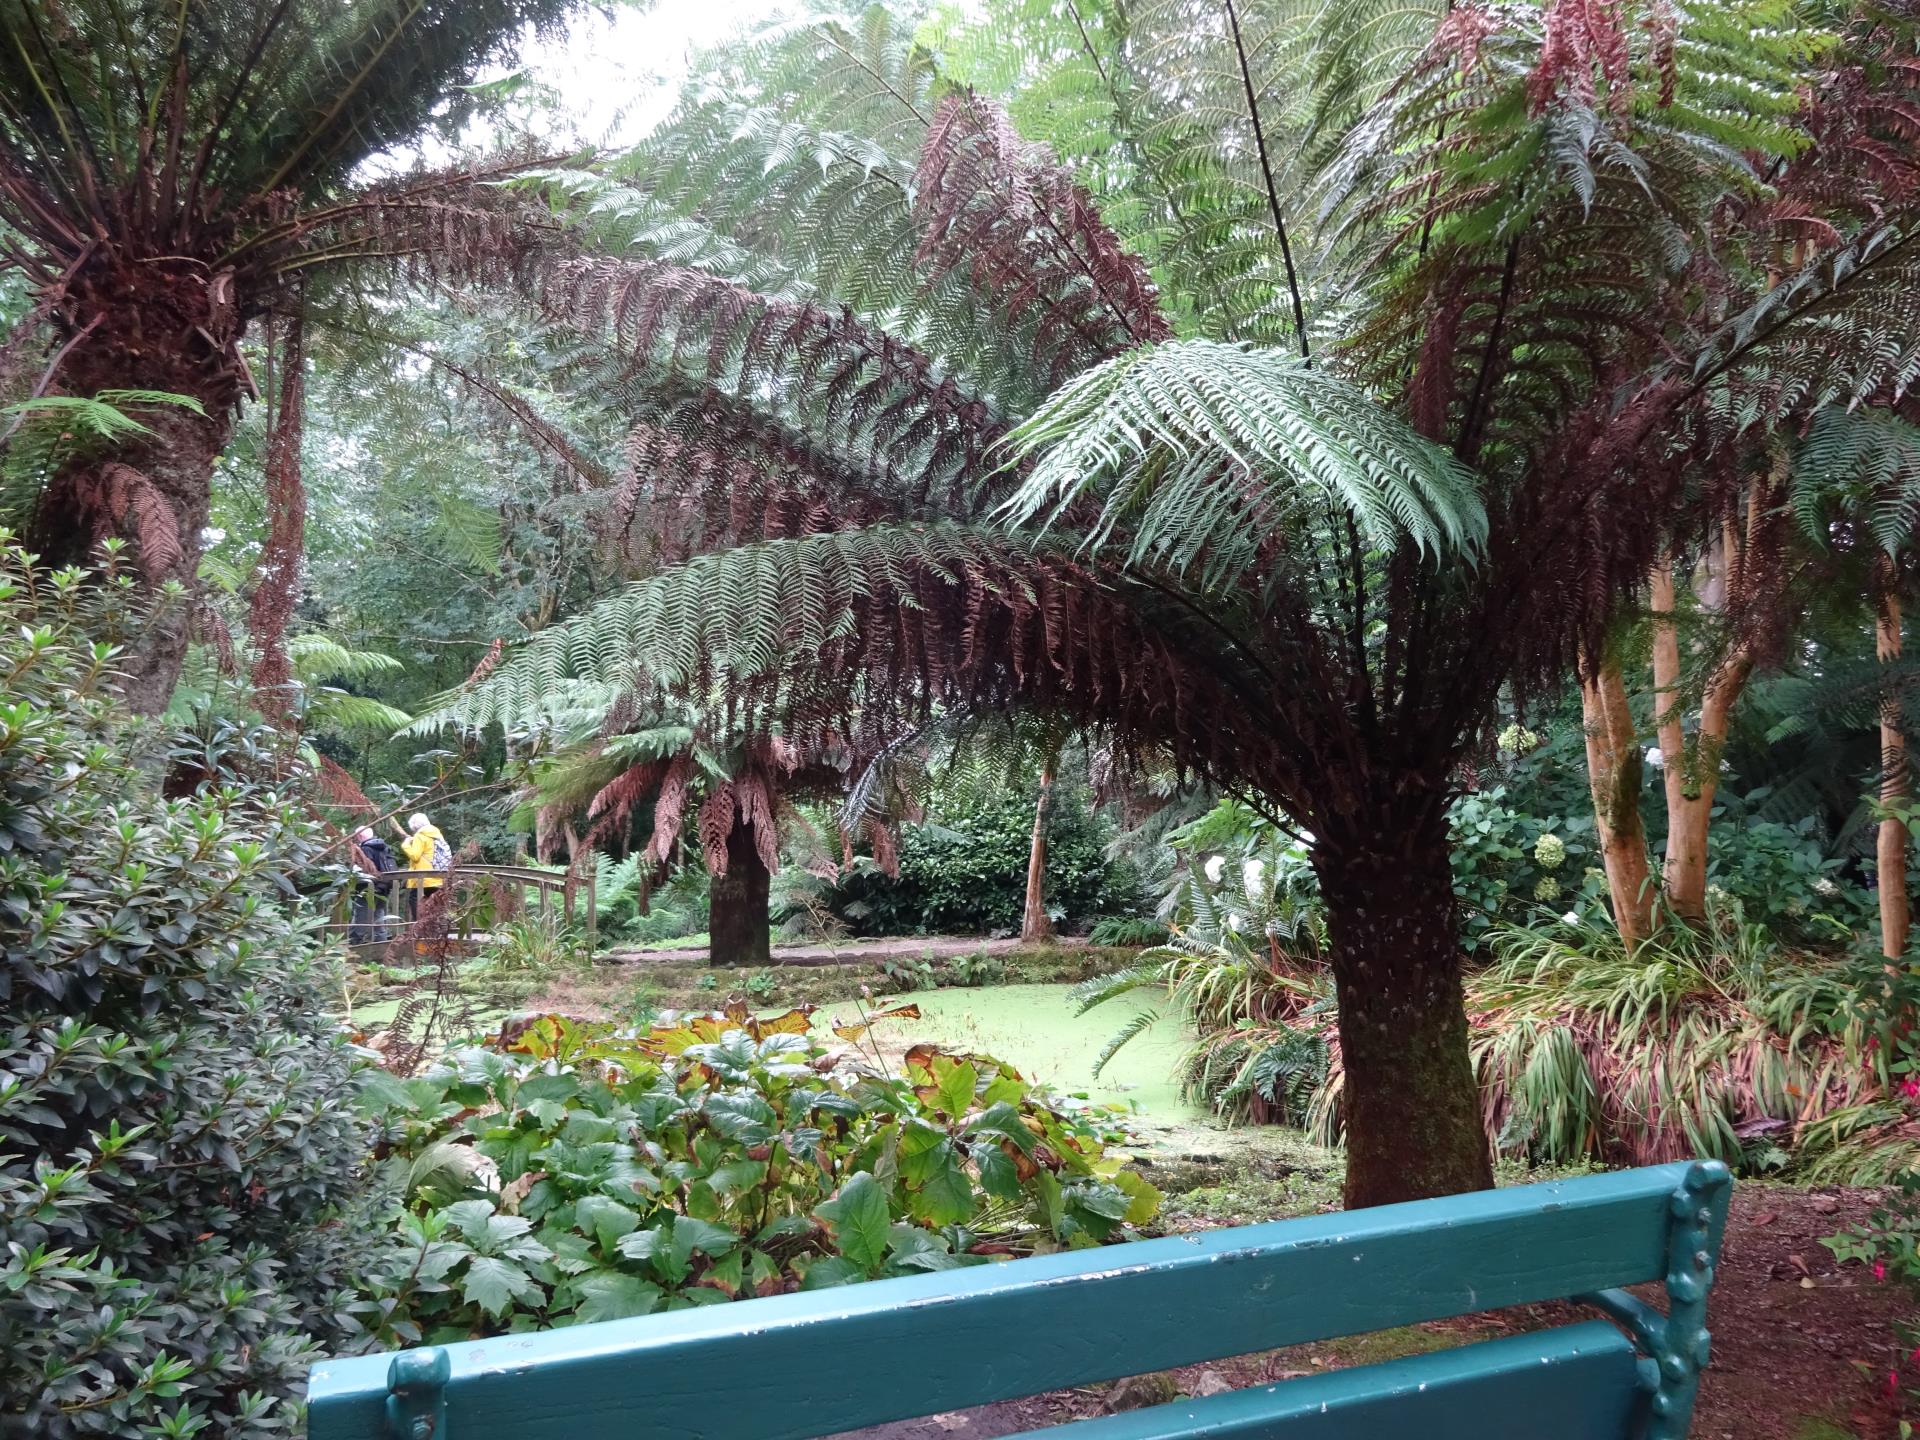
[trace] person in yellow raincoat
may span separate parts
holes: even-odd
[[[401,849],[410,870],[429,870],[444,871],[450,868],[452,859],[451,850],[443,834],[424,813],[415,813],[409,818],[406,830],[401,832]],[[408,915],[410,920],[417,919],[422,890],[439,889],[445,882],[439,875],[406,881]]]

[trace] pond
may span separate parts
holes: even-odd
[[[1181,1100],[1174,1072],[1187,1039],[1180,1026],[1165,1019],[1134,1039],[1115,1056],[1096,1081],[1092,1068],[1108,1040],[1124,1023],[1143,1010],[1161,1011],[1165,997],[1146,991],[1078,1016],[1069,984],[1016,984],[975,988],[947,988],[867,1001],[870,1010],[912,1004],[921,1011],[921,1019],[880,1021],[874,1030],[883,1055],[892,1058],[919,1041],[992,1055],[1056,1089],[1135,1109],[1144,1121],[1186,1125],[1205,1121],[1206,1112]],[[860,1012],[853,1002],[825,1004],[814,1022],[822,1034],[829,1034],[831,1024],[854,1022]]]

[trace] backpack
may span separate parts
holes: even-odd
[[[444,839],[437,837],[433,840],[430,861],[430,869],[444,871],[451,870],[452,858],[450,847]]]

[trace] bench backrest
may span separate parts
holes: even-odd
[[[433,1348],[322,1362],[310,1378],[310,1440],[605,1440],[681,1436],[712,1440],[813,1440],[855,1428],[1243,1354],[1521,1304],[1579,1298],[1610,1314],[1633,1338],[1599,1322],[1145,1411],[1074,1428],[1074,1440],[1283,1433],[1288,1439],[1364,1435],[1554,1436],[1554,1440],[1674,1440],[1685,1434],[1706,1349],[1704,1311],[1731,1187],[1724,1165],[1696,1162],[1181,1236]],[[1665,1315],[1620,1288],[1660,1281],[1670,1301]],[[1543,1419],[1527,1397],[1542,1388],[1566,1401]],[[1489,1407],[1499,1410],[1536,1429],[1490,1428]]]

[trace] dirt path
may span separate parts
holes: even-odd
[[[1864,1217],[1877,1192],[1836,1190],[1810,1191],[1748,1185],[1737,1190],[1712,1300],[1713,1361],[1702,1387],[1691,1440],[1892,1440],[1899,1423],[1879,1389],[1896,1357],[1891,1322],[1912,1311],[1908,1297],[1895,1287],[1878,1284],[1856,1266],[1840,1268],[1818,1240]],[[1571,1306],[1541,1306],[1245,1357],[1176,1371],[1172,1377],[1187,1395],[1226,1384],[1233,1387],[1377,1361],[1575,1319]],[[860,1440],[989,1440],[1104,1412],[1106,1399],[1093,1391],[1065,1391],[856,1432]]]
[[[775,945],[769,953],[773,964],[809,966],[868,964],[896,958],[948,958],[977,954],[1007,955],[1024,947],[1018,938],[984,939],[976,937],[887,937],[828,943]],[[600,957],[602,963],[638,964],[697,963],[708,957],[706,948],[639,948],[610,950]],[[1086,948],[1085,940],[1067,938],[1054,942],[1062,949]]]

